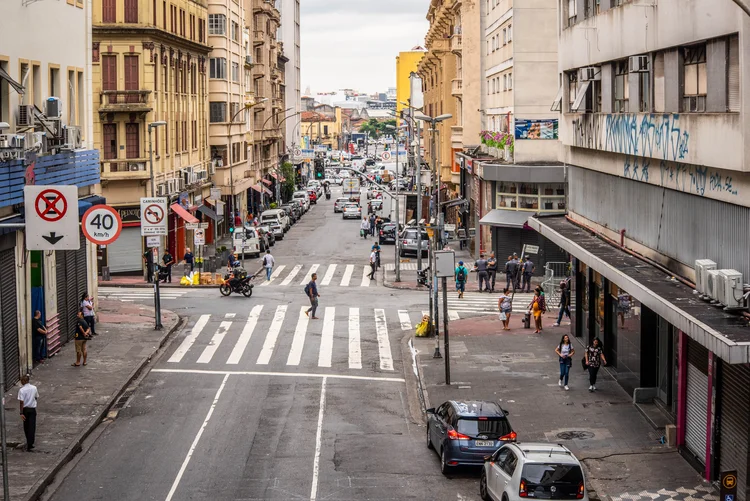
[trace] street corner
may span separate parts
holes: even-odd
[[[103,328],[116,329],[117,325],[126,324],[132,325],[139,324],[153,326],[155,320],[153,307],[145,305],[113,299],[101,299],[98,303],[98,322]],[[180,320],[180,316],[171,310],[161,309],[161,315],[162,323],[165,331],[171,330]]]

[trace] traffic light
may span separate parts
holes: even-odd
[[[229,228],[229,232],[232,233],[233,233],[235,229],[234,226],[232,226]]]
[[[323,160],[319,158],[316,158],[314,162],[315,179],[320,180],[324,179],[324,167]]]

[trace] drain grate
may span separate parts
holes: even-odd
[[[567,431],[561,432],[556,435],[558,439],[565,440],[582,440],[591,439],[595,437],[594,433],[588,431],[578,430],[571,431]]]

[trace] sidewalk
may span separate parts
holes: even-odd
[[[29,500],[38,498],[63,465],[80,451],[81,443],[96,427],[154,354],[165,343],[167,336],[179,326],[179,317],[171,311],[162,310],[163,331],[154,331],[153,309],[113,300],[100,300],[98,304],[97,336],[88,343],[88,365],[75,368],[71,366],[75,359],[75,348],[71,340],[56,355],[34,369],[30,382],[38,387],[39,399],[35,450],[31,453],[25,452],[25,441],[17,397],[19,382],[5,394],[10,492],[13,500]]]
[[[675,449],[659,443],[665,431],[652,428],[637,410],[628,394],[616,383],[605,367],[600,371],[596,393],[589,393],[588,373],[583,371],[580,363],[584,347],[574,339],[576,351],[570,377],[570,392],[558,387],[559,363],[554,350],[563,334],[569,332],[569,326],[552,327],[557,312],[545,314],[543,335],[521,327],[522,312],[515,312],[511,318],[511,331],[503,332],[496,315],[456,321],[450,323],[451,386],[445,386],[445,359],[433,359],[435,338],[415,338],[427,407],[435,407],[449,399],[497,400],[509,413],[509,419],[520,440],[561,443],[570,448],[585,465],[590,490],[595,491],[601,499],[627,500],[694,499],[719,499],[715,492],[679,454]],[[433,467],[438,468],[437,457]]]

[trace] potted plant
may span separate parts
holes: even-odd
[[[534,209],[538,209],[538,202],[534,202],[532,203],[530,208]]]
[[[517,202],[514,200],[513,199],[510,203],[510,207],[512,208],[516,208],[517,206]]]
[[[559,195],[564,195],[565,193],[565,192],[564,188],[557,188],[556,190],[556,194]]]
[[[506,207],[506,203],[504,199],[502,200],[501,201],[499,205],[501,207]]]

